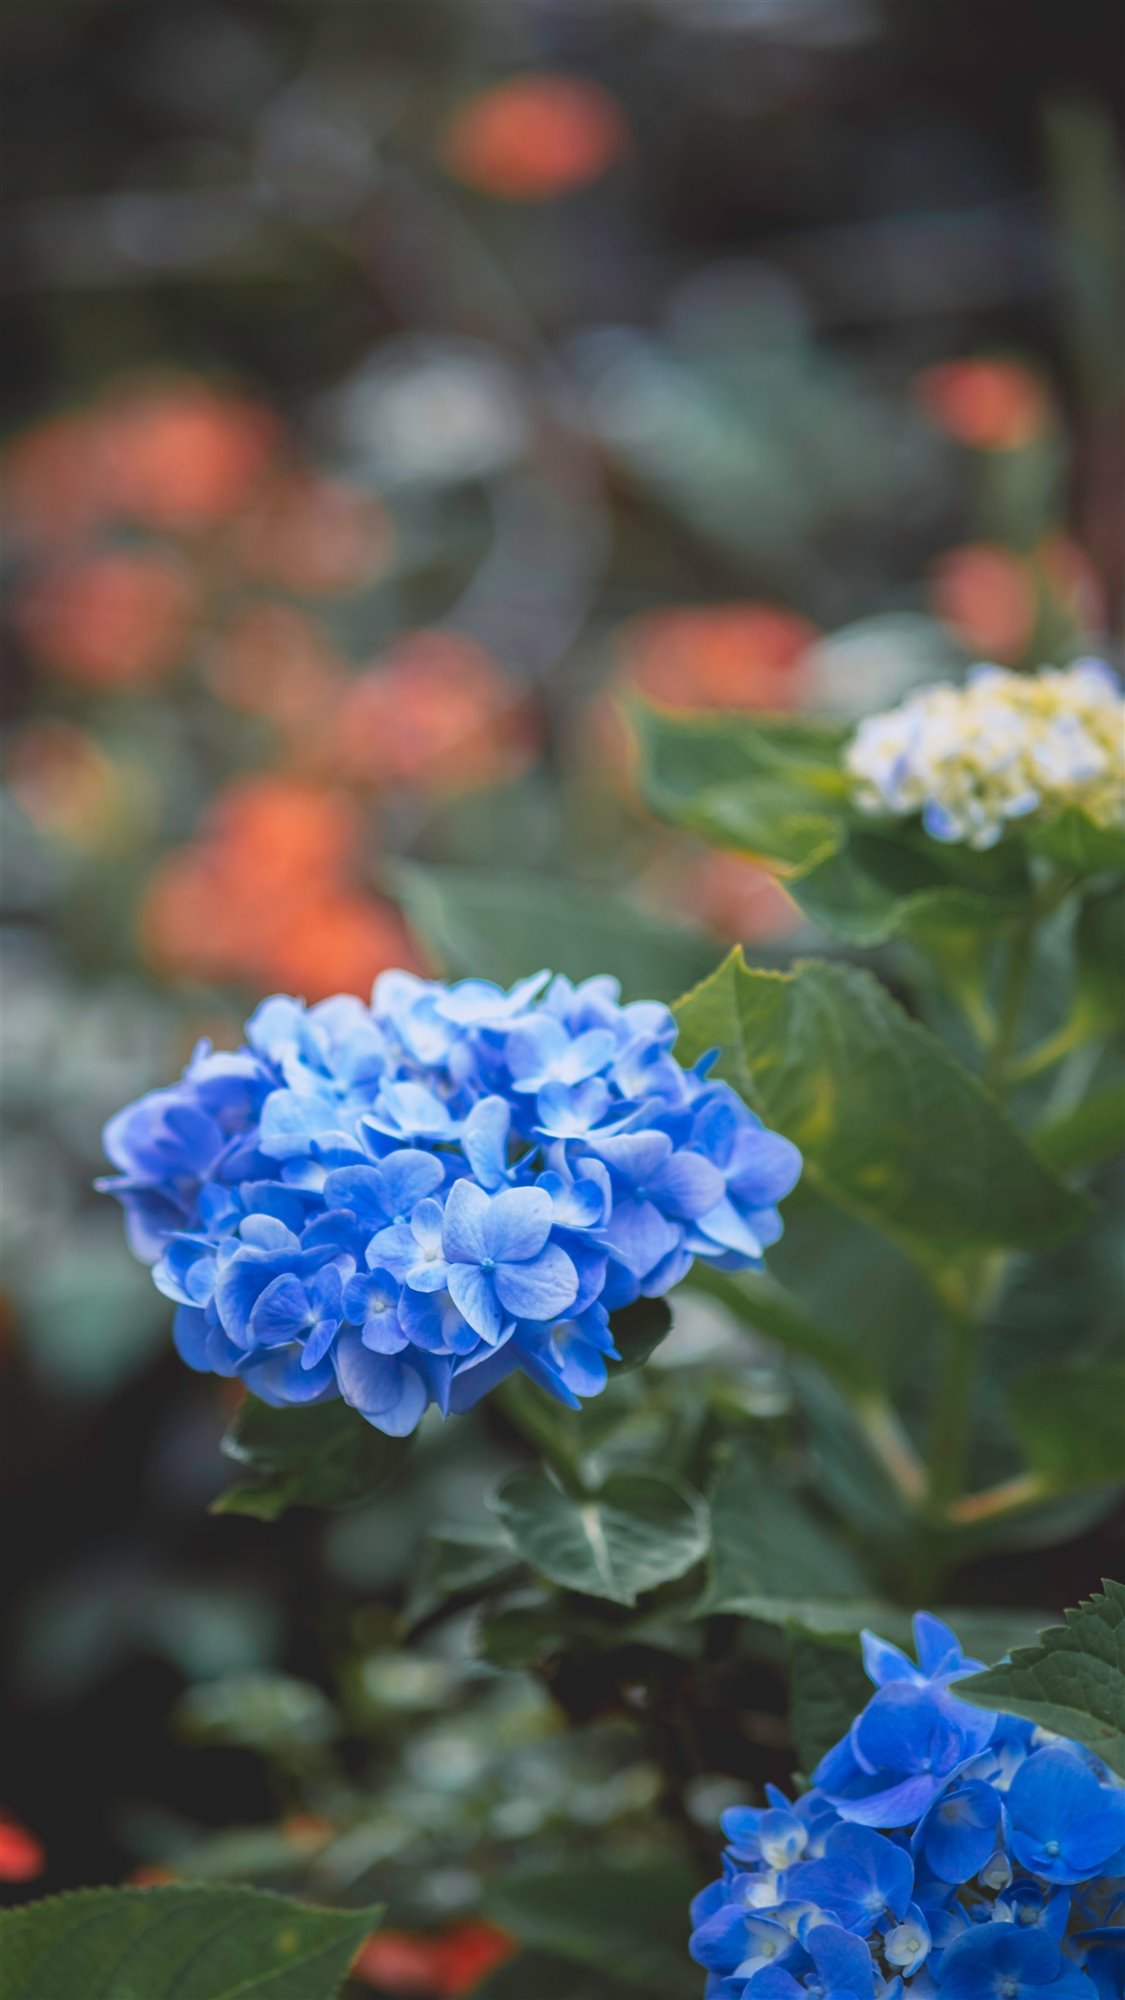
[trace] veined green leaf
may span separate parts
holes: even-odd
[[[1061,1239],[1087,1217],[1088,1205],[1052,1174],[1015,1130],[988,1091],[923,1027],[909,1018],[872,975],[857,968],[820,961],[801,961],[789,975],[750,970],[737,949],[703,984],[685,996],[676,1009],[682,1032],[681,1059],[689,1063],[710,1049],[720,1049],[719,1069],[771,1124],[795,1142],[804,1154],[806,1176],[829,1198],[889,1233],[923,1242],[930,1252],[981,1250],[995,1245],[1038,1246]]]
[[[979,1707],[1014,1714],[1087,1745],[1120,1775],[1125,1776],[1125,1584],[1107,1580],[1104,1590],[1065,1614],[1065,1624],[1041,1631],[1037,1645],[1013,1650],[1011,1659],[972,1677],[957,1681],[951,1692]]]
[[[377,1924],[381,1912],[319,1909],[244,1886],[184,1886],[90,1889],[50,1898],[5,1913],[1,1921],[5,2000],[73,2000],[96,1993],[99,2000],[333,2000],[357,1950]]]
[[[562,1492],[543,1471],[512,1474],[501,1483],[492,1504],[520,1555],[543,1575],[565,1588],[628,1606],[643,1592],[682,1575],[706,1554],[709,1516],[701,1498],[675,1481],[650,1473],[614,1472],[597,1493],[582,1501]]]

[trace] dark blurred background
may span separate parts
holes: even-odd
[[[752,865],[651,827],[634,801],[614,695],[633,685],[673,704],[863,710],[978,657],[1024,666],[1117,647],[1122,591],[1121,14],[1086,0],[228,0],[9,0],[4,31],[5,271],[3,362],[6,784],[3,792],[7,1657],[11,1711],[3,1788],[11,1894],[173,1868],[290,1881],[346,1818],[352,1844],[318,1886],[349,1895],[390,1855],[428,1857],[420,1920],[471,1906],[474,1844],[648,1812],[653,1773],[608,1730],[560,1751],[545,1698],[528,1682],[521,1708],[467,1663],[463,1637],[405,1656],[393,1621],[426,1519],[473,1512],[513,1443],[489,1411],[427,1440],[395,1502],[326,1524],[300,1515],[278,1528],[211,1518],[225,1390],[171,1356],[167,1309],[122,1247],[118,1211],[89,1194],[105,1115],[178,1069],[198,1034],[229,1042],[262,991],[365,991],[383,964],[526,971],[520,879],[564,878],[579,929],[594,907],[639,986],[656,933],[674,922],[685,981],[734,937],[769,957],[802,942],[792,906]],[[1067,1548],[1046,1559],[1040,1602],[1066,1596]],[[765,1756],[777,1694],[767,1677],[755,1696]]]

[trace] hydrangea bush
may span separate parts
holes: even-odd
[[[99,1183],[123,1202],[133,1251],[154,1266],[154,1283],[176,1303],[175,1344],[191,1368],[241,1378],[260,1400],[277,1405],[342,1397],[382,1432],[410,1433],[428,1406],[460,1412],[517,1368],[571,1407],[605,1386],[613,1310],[669,1291],[698,1259],[724,1269],[757,1264],[782,1230],[776,1206],[801,1171],[797,1148],[764,1126],[726,1083],[708,1080],[706,1059],[685,1070],[673,1057],[677,1023],[663,1004],[621,1004],[614,979],[573,982],[541,973],[505,991],[483,980],[446,985],[398,972],[380,976],[370,1006],[344,995],[310,1008],[283,996],[264,1001],[247,1024],[245,1047],[230,1055],[199,1045],[178,1085],[145,1096],[109,1121],[104,1146],[120,1173]]]
[[[723,1875],[694,1902],[691,1954],[708,1971],[707,2000],[795,2000],[806,1994],[844,2000],[1107,2000],[1125,1988],[1125,1787],[1095,1755],[1018,1719],[969,1706],[957,1698],[957,1681],[978,1670],[944,1622],[922,1613],[914,1619],[917,1660],[865,1631],[863,1662],[876,1691],[843,1738],[818,1762],[809,1788],[793,1802],[772,1786],[764,1808],[734,1807],[723,1813]]]

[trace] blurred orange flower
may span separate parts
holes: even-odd
[[[16,602],[14,617],[29,647],[51,671],[78,684],[101,689],[132,688],[156,683],[175,665],[185,647],[197,602],[197,588],[190,568],[178,557],[165,551],[113,552],[82,558],[42,573]]]
[[[46,833],[76,847],[95,850],[112,840],[121,825],[124,800],[118,773],[93,736],[69,722],[55,719],[30,722],[14,737],[7,757],[7,779],[12,792],[34,824]]]
[[[1042,381],[1024,366],[1003,360],[969,359],[942,364],[925,370],[915,379],[914,390],[919,401],[933,421],[964,445],[979,449],[1006,450],[1020,447],[1045,431],[1050,415],[1050,403]]]
[[[800,705],[805,693],[801,667],[804,656],[819,637],[818,628],[787,608],[755,601],[713,606],[675,608],[645,614],[631,620],[619,632],[621,679],[663,705],[675,708],[788,708]]]
[[[237,527],[237,552],[245,571],[297,594],[328,595],[352,591],[374,579],[386,566],[394,536],[388,512],[372,494],[350,484],[301,472],[289,472],[273,481]]]
[[[333,733],[335,761],[342,775],[372,785],[417,785],[436,792],[452,792],[486,786],[521,770],[534,754],[539,732],[527,702],[485,652],[468,639],[440,631],[418,631],[400,640],[377,665],[352,682],[337,711]]]
[[[479,192],[507,200],[536,201],[564,195],[599,178],[625,150],[627,128],[618,104],[604,89],[583,79],[551,73],[526,73],[473,96],[454,114],[442,141],[442,155],[452,174]]]
[[[970,651],[987,660],[1006,665],[1017,661],[1028,643],[1036,617],[1036,595],[1033,573],[1025,560],[1000,545],[974,544],[947,551],[933,566],[930,597],[936,614]]]
[[[669,869],[663,898],[695,922],[732,941],[764,940],[786,935],[802,920],[799,912],[774,874],[753,860],[734,853],[714,852],[686,856]]]
[[[0,1812],[0,1881],[18,1883],[34,1880],[42,1874],[46,1866],[46,1856],[41,1844],[18,1820],[4,1812]]]
[[[110,505],[121,513],[167,529],[190,529],[230,517],[245,504],[273,454],[279,433],[278,419],[262,405],[219,393],[203,381],[187,378],[163,384],[129,386],[107,403],[100,419],[100,480]]]
[[[101,518],[104,510],[98,471],[95,425],[84,415],[62,415],[35,426],[14,441],[5,454],[2,483],[5,518],[10,534],[40,543],[57,544],[86,535]]]
[[[342,990],[366,994],[377,972],[391,966],[415,967],[418,961],[398,912],[355,887],[349,875],[357,859],[363,820],[349,801],[311,786],[271,776],[238,780],[216,799],[197,840],[165,858],[154,874],[141,911],[141,944],[150,962],[163,973],[215,982],[238,981],[263,989],[282,987],[314,1000]]]
[[[431,1936],[387,1929],[374,1935],[362,1948],[350,1971],[352,1978],[369,1984],[388,1996],[426,1996],[426,2000],[456,2000],[475,1991],[482,1981],[515,1953],[515,1943],[507,1934],[485,1921],[469,1919],[440,1934]]]
[[[346,665],[331,649],[320,626],[294,607],[273,603],[258,603],[244,608],[211,648],[204,664],[205,677],[213,694],[229,706],[268,718],[302,751],[315,747],[347,677]]]

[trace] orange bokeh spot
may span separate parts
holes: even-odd
[[[527,73],[471,97],[454,115],[441,142],[446,167],[458,178],[476,190],[505,200],[534,201],[564,195],[599,178],[625,150],[627,128],[618,104],[604,89],[583,79],[548,73]]]
[[[330,648],[319,625],[294,607],[261,602],[243,609],[210,650],[203,669],[211,692],[228,706],[268,718],[303,752],[316,744],[348,675],[345,664]]]
[[[160,972],[212,982],[238,981],[258,988],[283,987],[314,1001],[341,990],[367,994],[376,973],[390,966],[415,966],[418,962],[398,912],[355,887],[350,875],[357,861],[363,820],[351,802],[312,786],[270,776],[237,781],[216,799],[198,839],[168,856],[155,872],[141,912],[141,942],[147,958]]]
[[[83,415],[64,415],[41,423],[17,438],[5,453],[2,481],[4,516],[10,535],[36,543],[59,544],[85,536],[104,514],[103,497],[99,480],[95,423]]]
[[[61,719],[31,721],[14,737],[7,759],[7,778],[10,789],[34,824],[46,833],[80,849],[95,850],[112,840],[121,825],[124,803],[119,776],[93,735]]]
[[[1044,385],[1036,375],[1018,364],[996,360],[960,360],[929,368],[917,377],[914,385],[916,396],[932,420],[960,442],[976,449],[1003,450],[1018,448],[1041,434],[1049,421],[1050,405]]]
[[[378,664],[353,682],[340,704],[332,731],[336,766],[347,778],[376,786],[417,786],[436,792],[452,792],[490,785],[523,768],[535,752],[539,733],[527,703],[482,648],[450,632],[416,631],[396,644]]]
[[[517,1946],[508,1935],[485,1921],[467,1920],[440,1934],[428,1935],[389,1930],[377,1933],[365,1943],[351,1968],[351,1978],[371,1985],[387,1996],[426,1996],[426,2000],[457,2000],[474,1992],[485,1978],[513,1955]]]
[[[1027,562],[1000,545],[974,544],[948,551],[934,564],[931,581],[931,598],[936,615],[952,630],[969,651],[1000,664],[1010,664],[1020,657],[1031,635],[1036,615],[1036,595],[1033,575]]]
[[[645,614],[628,622],[619,635],[621,677],[625,683],[665,706],[676,708],[772,709],[799,706],[805,693],[801,666],[804,657],[819,636],[817,627],[787,608],[752,602],[706,607],[684,607]]]
[[[190,378],[170,383],[126,388],[106,405],[100,419],[99,478],[112,509],[152,525],[183,531],[228,518],[243,506],[266,469],[278,441],[279,422],[269,410],[253,402],[218,393],[205,383]]]
[[[164,1865],[152,1863],[142,1863],[132,1870],[126,1879],[130,1886],[139,1887],[160,1887],[175,1883],[180,1879],[173,1870]]]
[[[46,1866],[45,1852],[38,1840],[18,1821],[6,1813],[0,1813],[0,1881],[18,1883],[34,1880],[42,1874]]]
[[[75,683],[101,689],[123,689],[147,686],[160,681],[182,656],[197,605],[197,588],[191,571],[181,559],[167,552],[121,552],[93,555],[42,573],[17,602],[14,617],[30,649],[52,672]]]
[[[291,472],[273,481],[237,526],[236,547],[241,566],[250,574],[298,594],[327,595],[352,591],[373,580],[387,565],[394,537],[389,515],[376,497],[357,487],[310,474]]]
[[[802,920],[799,912],[774,874],[749,858],[732,853],[715,852],[689,856],[671,869],[664,898],[687,917],[730,941],[762,941],[786,935]]]

